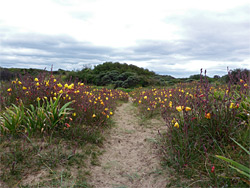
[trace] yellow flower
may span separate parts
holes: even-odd
[[[56,100],[58,98],[54,97],[53,96],[53,100]]]
[[[16,81],[12,81],[12,84],[16,84]]]
[[[240,83],[244,83],[245,82],[241,79],[240,78]]]
[[[109,118],[109,115],[107,115],[107,118]]]
[[[108,108],[103,109],[106,111],[108,111]]]
[[[38,96],[37,99],[37,101],[40,101],[41,100]]]
[[[177,106],[176,109],[177,110],[180,112],[181,111],[184,109],[184,106]]]
[[[248,85],[249,84],[244,84],[244,87],[247,87]]]
[[[67,88],[68,88],[68,84],[65,84],[64,87]]]
[[[106,97],[106,100],[108,100],[108,97]]]
[[[39,86],[40,85],[38,81],[36,84],[36,86]]]
[[[173,118],[172,122],[171,120],[172,124],[173,124],[177,123],[176,122],[175,118]]]
[[[21,85],[23,83],[20,81],[18,81],[18,84]]]
[[[56,82],[58,80],[54,79],[53,82]]]
[[[91,116],[94,118],[97,116],[94,114]]]
[[[147,96],[144,96],[144,99],[147,99]]]
[[[75,112],[71,115],[76,116],[76,113]]]
[[[44,99],[47,100],[47,98],[48,97],[44,96]]]
[[[69,100],[71,100],[71,97],[68,97]]]
[[[74,88],[74,84],[73,83],[67,87],[69,88],[67,89],[73,89]]]
[[[191,111],[191,108],[190,107],[186,107],[185,110],[187,111]]]
[[[59,87],[62,87],[62,84],[60,83],[56,85]]]
[[[233,108],[235,108],[235,104],[233,103],[231,103],[230,106],[231,110]]]
[[[62,94],[63,92],[63,90],[60,90],[59,93]]]
[[[110,112],[110,115],[113,115],[113,112]]]
[[[147,108],[148,111],[150,111],[150,108]]]
[[[169,102],[169,107],[172,108],[172,101]]]
[[[23,87],[22,89],[25,90],[28,88],[24,86]]]
[[[205,116],[205,118],[210,119],[211,119],[211,114],[210,113],[206,113]]]
[[[179,128],[179,125],[177,121],[174,125],[174,127]]]
[[[8,92],[11,92],[12,90],[12,88],[7,89]]]
[[[139,100],[139,105],[141,102],[141,100]]]
[[[38,78],[35,78],[34,81],[38,82],[39,81]]]

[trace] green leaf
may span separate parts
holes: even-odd
[[[249,174],[250,174],[250,169],[246,167],[243,165],[242,165],[239,163],[225,157],[217,155],[215,155],[216,157],[220,159],[230,163],[238,169]]]
[[[249,155],[250,155],[250,152],[245,149],[247,148],[245,148],[240,144],[232,138],[231,139],[239,146]]]
[[[229,165],[231,168],[237,171],[241,174],[249,178],[250,178],[250,174],[248,174],[243,171],[239,170],[239,169],[234,167],[230,165]]]

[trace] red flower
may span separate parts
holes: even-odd
[[[215,166],[212,166],[211,170],[212,174],[213,172],[214,174]]]
[[[64,124],[68,127],[66,128],[68,128],[71,126],[67,123]]]

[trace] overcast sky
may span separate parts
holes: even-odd
[[[50,69],[52,64],[55,71],[59,68],[67,70],[80,69],[84,66],[93,66],[108,61],[132,64],[151,70],[159,74],[165,74],[177,77],[187,77],[193,74],[198,74],[201,68],[206,69],[209,76],[227,74],[227,69],[244,68],[250,69],[250,4],[248,0],[149,0],[0,0],[0,67],[13,67]]]

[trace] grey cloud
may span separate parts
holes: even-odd
[[[221,13],[209,12],[210,11],[203,12],[195,10],[191,12],[186,13],[184,16],[180,17],[179,16],[166,18],[165,22],[170,22],[178,25],[181,29],[181,35],[183,36],[183,40],[180,40],[177,46],[178,53],[182,53],[184,55],[191,56],[195,59],[218,60],[227,61],[233,58],[243,59],[249,56],[249,35],[250,27],[249,7],[239,7],[225,13]],[[185,50],[180,49],[179,46],[180,44]]]
[[[192,74],[199,74],[199,70],[190,71],[183,68],[175,69],[176,65],[184,65],[194,60],[201,61],[224,62],[224,64],[219,64],[215,67],[208,70],[209,77],[215,74],[222,75],[226,74],[226,66],[229,64],[231,69],[244,66],[250,69],[250,63],[246,61],[249,57],[250,52],[249,23],[250,23],[248,9],[243,6],[225,13],[221,13],[194,11],[186,14],[184,16],[169,17],[164,21],[176,24],[182,28],[180,32],[182,38],[174,41],[146,40],[137,41],[137,45],[127,48],[115,49],[110,47],[100,46],[96,46],[88,42],[80,42],[69,36],[64,35],[52,36],[31,33],[21,34],[16,34],[14,28],[1,27],[0,36],[0,48],[3,49],[0,54],[0,62],[2,67],[21,67],[50,68],[53,63],[55,69],[61,68],[70,70],[80,68],[84,65],[96,65],[108,61],[127,63],[133,62],[136,65],[141,65],[160,74],[165,74],[172,75],[176,77],[186,77]],[[82,15],[74,14],[80,18]],[[20,49],[29,49],[24,51]]]

